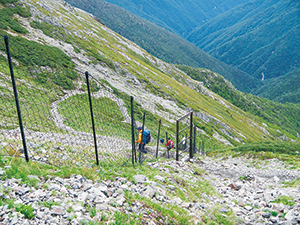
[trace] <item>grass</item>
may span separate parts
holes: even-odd
[[[249,166],[253,166],[259,168],[267,165],[266,160],[275,159],[282,161],[287,169],[296,169],[300,168],[300,165],[299,161],[300,157],[299,153],[300,147],[299,143],[290,142],[284,141],[286,142],[276,141],[261,142],[259,143],[245,144],[245,145],[232,148],[227,148],[212,150],[208,150],[207,153],[209,156],[226,157],[230,156],[233,157],[237,157],[244,156],[252,160]]]
[[[300,188],[300,179],[295,179],[297,180],[287,181],[283,181],[282,184],[284,184],[284,187],[296,187]]]
[[[271,202],[278,203],[283,203],[285,205],[291,206],[295,205],[295,201],[294,201],[293,197],[289,196],[279,196],[279,197],[274,200],[275,201],[271,201]]]
[[[100,98],[98,99],[92,98],[94,116],[96,131],[97,134],[108,136],[113,136],[130,140],[131,136],[131,129],[130,124],[122,122],[125,119],[120,110],[116,102],[113,101],[108,98]],[[64,123],[68,126],[72,127],[76,130],[90,133],[92,132],[91,125],[91,118],[89,108],[89,103],[87,95],[82,95],[76,94],[64,101],[59,103],[59,109],[58,111],[65,119]]]
[[[188,215],[187,211],[175,205],[165,204],[163,206],[159,204],[153,202],[148,198],[137,195],[133,195],[133,194],[127,191],[125,191],[125,193],[126,201],[130,203],[130,202],[134,202],[139,201],[145,205],[145,207],[150,208],[156,212],[158,218],[164,217],[173,218],[177,223],[178,224],[191,224],[190,222],[190,218],[192,218]],[[172,225],[172,221],[166,221],[166,223],[170,222]]]
[[[50,209],[52,209],[50,208],[54,205],[57,206],[61,205],[57,202],[52,201],[54,200],[48,200],[50,201],[45,201],[39,202],[40,205],[44,207],[46,207]]]
[[[33,208],[31,204],[29,205],[20,204],[16,204],[14,203],[14,199],[6,199],[0,198],[0,206],[8,205],[8,209],[14,209],[18,212],[19,212],[24,215],[25,218],[29,219],[33,219],[35,216],[35,214],[33,212]]]

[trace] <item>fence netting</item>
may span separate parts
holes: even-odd
[[[91,117],[91,111],[85,75],[77,72],[75,65],[67,55],[57,48],[51,47],[32,41],[15,37],[9,36],[9,46],[13,64],[13,69],[26,141],[26,146],[30,160],[34,160],[56,165],[60,164],[67,165],[74,164],[88,166],[96,165],[95,147]],[[131,161],[131,123],[128,105],[111,91],[105,83],[96,79],[90,74],[90,86],[97,145],[99,165],[108,165],[112,163],[116,165],[121,165]],[[6,52],[5,42],[1,40],[0,49],[0,95],[1,99],[0,116],[0,148],[1,154],[15,157],[24,156],[24,147],[21,136],[15,98],[12,83]]]

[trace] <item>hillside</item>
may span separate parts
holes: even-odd
[[[234,66],[258,79],[268,79],[282,76],[291,71],[300,67],[299,56],[299,42],[300,20],[299,13],[299,1],[269,0],[267,1],[252,1],[237,7],[218,16],[197,29],[187,37],[187,39],[215,57],[228,64]]]
[[[235,89],[223,77],[207,69],[201,69],[203,82],[193,79],[184,71],[153,56],[139,46],[100,23],[96,17],[61,0],[0,0],[0,33],[4,38],[0,44],[0,223],[9,224],[135,224],[225,224],[242,224],[245,220],[257,223],[274,221],[289,222],[297,220],[299,196],[299,137],[295,134],[298,128],[291,126],[279,126],[269,120],[254,115],[239,108],[211,90],[209,86],[215,77],[225,82],[230,89]],[[179,161],[174,160],[175,150],[171,149],[169,158],[164,144],[158,146],[158,157],[154,156],[158,140],[167,135],[173,139],[176,135],[176,120],[193,110],[193,124],[196,128],[197,153],[203,145],[208,156],[196,155],[192,158],[181,148]],[[132,161],[136,127],[141,125],[144,119],[146,128],[151,130],[152,140],[146,147],[148,154],[139,154],[139,160]],[[20,132],[19,117],[23,120],[24,133]],[[17,113],[15,97],[17,92],[20,109]],[[184,128],[191,121],[183,120],[179,130]],[[90,108],[94,110],[94,123],[91,122]],[[23,136],[26,140],[29,160],[27,159]],[[189,134],[183,130],[180,141]],[[11,78],[11,67],[14,71],[15,83]],[[13,58],[9,67],[7,54]],[[269,118],[280,119],[271,112]],[[158,137],[159,120],[162,136]],[[261,105],[266,102],[260,97]],[[133,114],[135,123],[130,122]],[[12,82],[18,91],[13,90]],[[92,93],[89,99],[88,90]]]
[[[228,0],[200,1],[182,0],[178,1],[170,0],[166,0],[160,1],[156,0],[148,1],[144,0],[140,1],[118,0],[108,0],[107,2],[117,5],[129,11],[134,14],[160,26],[182,37],[184,37],[196,28],[202,25],[212,18],[218,15],[239,5],[251,1],[249,0]],[[70,2],[74,3],[75,1]]]
[[[47,132],[51,130],[59,133],[67,131],[76,135],[90,131],[87,124],[83,125],[83,121],[88,121],[82,112],[86,111],[74,105],[82,105],[83,101],[81,96],[84,92],[83,78],[86,70],[93,75],[95,96],[102,96],[107,103],[103,104],[96,98],[97,117],[107,117],[102,112],[104,105],[111,105],[111,109],[105,110],[114,112],[109,121],[114,125],[106,131],[110,126],[101,120],[97,122],[99,135],[117,135],[130,141],[128,118],[129,96],[133,96],[138,107],[138,120],[142,120],[142,110],[147,111],[150,116],[147,126],[155,131],[159,117],[163,120],[163,129],[167,131],[174,136],[174,120],[193,109],[195,113],[195,124],[203,135],[198,140],[205,140],[209,146],[237,145],[268,140],[295,138],[300,126],[291,119],[289,125],[280,126],[290,120],[286,117],[276,118],[276,112],[268,113],[273,108],[278,108],[270,104],[257,118],[243,111],[208,89],[199,82],[192,79],[182,71],[152,56],[138,46],[110,30],[92,16],[63,2],[58,6],[68,7],[62,13],[60,8],[48,3],[43,7],[35,4],[30,6],[31,17],[26,11],[16,11],[19,15],[18,20],[22,26],[16,23],[17,20],[8,20],[7,27],[2,30],[2,34],[10,34],[12,53],[13,58],[17,61],[15,71],[21,81],[21,104],[26,109],[25,120],[28,128],[40,132]],[[10,129],[11,125],[10,118],[14,111],[13,103],[10,93],[4,102],[1,125],[2,129]],[[9,93],[8,72],[8,66],[4,57],[5,48],[2,44],[1,69],[3,84],[1,88],[3,93]],[[74,114],[79,118],[75,120],[69,117]],[[5,8],[7,12],[12,12],[13,8]],[[119,110],[127,123],[119,123],[123,120]],[[40,115],[33,119],[31,113]],[[7,19],[14,14],[7,13]],[[121,149],[123,144],[116,143]],[[65,16],[65,20],[61,18],[56,16]],[[17,120],[17,114],[12,117]],[[122,126],[123,132],[118,131]],[[112,104],[114,100],[118,105]],[[42,96],[41,89],[45,92]],[[109,89],[112,93],[106,93]],[[260,109],[260,105],[255,108]],[[124,143],[124,147],[129,145]]]
[[[300,103],[300,82],[299,84],[300,76],[300,69],[296,69],[280,77],[267,80],[264,81],[262,86],[253,91],[253,94],[261,96],[274,101],[281,102],[285,102]]]
[[[101,0],[84,0],[80,1],[74,0],[68,0],[69,3],[84,10],[93,14],[97,17],[106,25],[111,29],[139,45],[149,53],[169,63],[178,64],[183,64],[199,68],[207,68],[220,74],[233,83],[236,88],[243,91],[248,92],[255,88],[258,82],[249,75],[216,59],[198,48],[184,39],[168,31],[117,6]]]
[[[299,88],[299,71],[295,71],[287,76],[278,78],[274,82],[268,81],[264,81],[265,85],[260,88],[256,94],[261,95],[266,95],[263,97],[277,101],[275,102],[253,95],[244,93],[237,90],[226,80],[223,77],[208,70],[202,69],[197,69],[190,67],[181,65],[177,65],[177,67],[185,72],[194,79],[203,82],[204,86],[241,109],[254,115],[258,116],[271,123],[276,124],[281,127],[292,132],[296,135],[299,133],[300,124],[298,118],[300,118],[300,104],[282,104],[277,102],[288,102],[293,100],[291,99],[299,99],[297,96]],[[288,82],[293,78],[293,82]],[[285,92],[286,90],[290,91]]]

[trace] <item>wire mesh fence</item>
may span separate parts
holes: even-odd
[[[91,166],[96,164],[105,165],[122,165],[129,162],[136,163],[142,163],[146,160],[150,161],[159,157],[172,158],[176,159],[176,146],[168,147],[168,138],[176,142],[176,123],[172,124],[144,110],[133,98],[120,92],[104,80],[94,78],[93,74],[80,74],[70,58],[57,48],[51,47],[21,38],[9,36],[9,43],[1,42],[0,47],[0,95],[1,99],[0,118],[0,148],[1,154],[16,157],[24,157],[28,160],[35,160],[54,165],[78,165]],[[151,141],[144,146],[138,144],[140,126],[143,130],[149,130],[151,135]],[[179,151],[188,148],[189,142],[180,141]],[[181,141],[191,135],[183,133],[179,137]],[[11,57],[11,69],[8,62],[7,46]],[[189,119],[184,119],[181,124],[190,124]],[[13,70],[14,79],[10,76]]]
[[[59,164],[68,165],[74,164],[91,166],[96,163],[96,152],[100,164],[122,164],[128,162],[131,156],[130,117],[124,103],[108,90],[97,80],[90,76],[90,87],[95,129],[97,149],[96,150],[91,117],[91,110],[85,74],[78,74],[74,65],[69,58],[58,49],[50,47],[49,48],[37,43],[15,37],[9,37],[9,47],[11,55],[16,87],[26,143],[22,143],[22,138],[16,105],[16,97],[13,90],[5,44],[1,41],[0,48],[0,60],[1,64],[0,71],[0,95],[1,99],[0,122],[0,148],[1,154],[13,156],[24,156],[27,150],[30,160],[35,160],[55,165]]]

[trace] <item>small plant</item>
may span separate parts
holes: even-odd
[[[95,207],[91,207],[89,211],[89,213],[91,217],[91,218],[95,217],[97,212]]]
[[[274,211],[272,211],[270,212],[273,217],[276,217],[278,214],[278,212]]]
[[[73,211],[74,211],[72,207],[71,206],[65,210],[69,213],[71,213]]]
[[[243,177],[239,177],[241,178],[239,179],[243,181],[247,179],[246,178],[245,176],[241,176]]]
[[[57,193],[56,190],[52,190],[51,195],[54,197],[56,197]]]
[[[58,205],[56,206],[61,205],[57,202],[54,202],[51,200],[47,201],[45,201],[38,203],[41,205],[45,207],[50,208],[54,205]]]
[[[279,203],[283,203],[285,205],[293,206],[295,203],[293,199],[293,197],[287,196],[279,196],[278,198],[273,201],[270,202]]]
[[[19,205],[20,204],[16,205],[16,211],[22,213],[25,217],[25,218],[29,219],[33,219],[35,216],[33,212],[33,208],[32,205],[27,205],[21,204]]]
[[[49,188],[49,185],[45,183],[42,184],[42,185],[45,190]]]
[[[24,182],[27,186],[31,187],[35,187],[37,189],[38,188],[38,184],[40,181],[38,179],[34,178],[29,178],[24,181]]]

